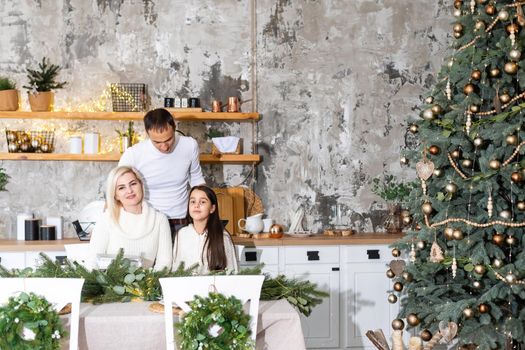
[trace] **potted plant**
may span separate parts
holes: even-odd
[[[223,154],[241,154],[241,139],[237,137],[229,136],[224,136],[223,132],[211,127],[206,135],[210,138],[212,142],[211,149],[211,153],[216,155]]]
[[[376,177],[371,181],[372,185],[371,189],[373,193],[381,197],[387,204],[387,214],[383,222],[383,225],[387,231],[392,233],[396,232],[400,232],[406,217],[406,213],[401,213],[401,204],[407,199],[411,192],[416,186],[416,182],[408,182],[406,183],[398,180],[395,175],[385,174],[381,177]]]
[[[16,85],[13,81],[6,77],[0,77],[0,111],[16,111],[19,107],[19,103],[18,90],[16,89]]]
[[[50,64],[48,60],[44,57],[38,66],[38,70],[28,69],[28,73],[29,85],[23,87],[29,90],[28,92],[29,100],[32,111],[50,111],[53,109],[54,101],[54,94],[52,90],[63,88],[68,82],[57,82],[56,79],[61,69],[59,65]]]
[[[115,130],[119,135],[120,140],[120,150],[122,154],[127,148],[128,148],[132,146],[136,143],[136,135],[134,129],[134,122],[130,121],[126,130],[125,131]]]

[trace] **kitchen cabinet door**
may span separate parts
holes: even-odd
[[[16,269],[21,269],[25,268],[25,253],[23,252],[0,252],[0,265],[1,265],[5,268],[9,269],[18,268]]]
[[[239,261],[239,265],[240,269],[247,268],[251,268],[259,264],[263,263],[264,267],[262,268],[262,272],[267,273],[274,277],[278,275],[279,271],[279,247],[256,247],[236,246],[237,250],[237,254]]]
[[[388,292],[392,287],[391,280],[386,277],[387,264],[391,260],[390,249],[386,246],[354,246],[345,248],[343,253],[342,276],[343,313],[342,318],[345,331],[345,348],[376,349],[365,335],[368,330],[382,329],[387,339],[391,340],[391,321],[396,318],[399,308],[399,302],[391,305],[387,300]],[[359,256],[363,257],[362,262],[357,262]]]
[[[339,264],[314,264],[290,265],[286,264],[284,273],[288,278],[305,279],[317,284],[318,288],[329,293],[328,297],[324,299],[322,303],[314,308],[310,316],[306,317],[301,314],[301,322],[307,348],[335,348],[339,347],[339,280]]]

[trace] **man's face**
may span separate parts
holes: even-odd
[[[172,150],[175,143],[175,133],[172,127],[168,126],[167,128],[161,130],[155,129],[150,129],[147,133],[151,141],[156,148],[162,153],[171,153]]]

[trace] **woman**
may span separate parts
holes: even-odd
[[[197,270],[198,274],[206,274],[212,271],[221,271],[226,270],[238,272],[238,265],[234,245],[227,231],[225,231],[219,217],[219,211],[217,197],[213,190],[206,186],[195,186],[190,190],[188,208],[188,217],[189,225],[179,230],[175,239],[174,252],[173,270],[177,269],[182,261],[188,267],[197,263],[199,266]]]
[[[94,263],[98,254],[117,254],[122,247],[126,256],[141,256],[143,260],[143,266],[148,268],[152,266],[157,270],[167,267],[171,267],[172,261],[171,238],[169,224],[166,217],[143,201],[144,191],[143,180],[134,168],[126,166],[120,166],[113,169],[108,175],[106,197],[107,208],[93,230],[90,243],[90,252]]]

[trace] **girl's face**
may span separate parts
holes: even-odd
[[[190,194],[189,205],[189,213],[191,217],[194,221],[204,221],[208,219],[209,215],[215,211],[216,207],[211,202],[204,191],[199,190],[195,190]]]
[[[143,198],[143,192],[141,184],[133,172],[126,172],[120,176],[117,180],[116,185],[115,196],[116,200],[120,202],[125,209],[131,207],[140,206]]]

